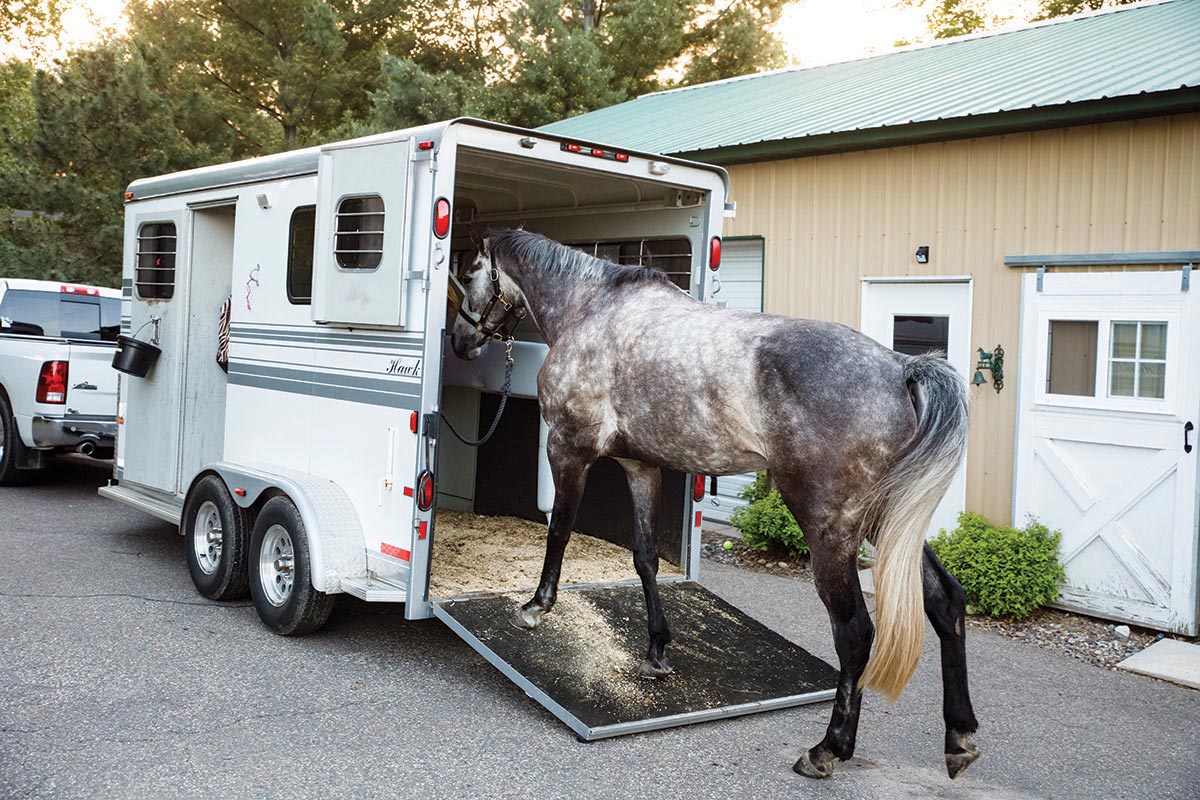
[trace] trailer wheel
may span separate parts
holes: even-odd
[[[268,501],[258,514],[251,539],[250,591],[259,616],[263,623],[280,635],[304,635],[319,629],[327,620],[332,610],[335,598],[314,588],[311,579],[311,563],[305,526],[294,504],[285,496],[277,496]]]
[[[196,587],[201,594],[213,600],[230,600],[246,597],[249,581],[246,560],[248,532],[249,527],[247,513],[235,503],[222,479],[215,475],[207,475],[198,482],[190,494],[184,511],[182,528],[189,571]]]
[[[22,444],[19,438],[19,433],[7,399],[0,391],[0,486],[10,486],[20,484],[23,476],[18,468]]]

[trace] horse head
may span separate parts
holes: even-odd
[[[489,245],[487,231],[472,225],[471,236],[474,248],[462,261],[456,274],[451,277],[451,302],[458,301],[451,338],[452,349],[458,357],[468,361],[478,358],[490,340],[504,341],[511,337],[513,329],[528,314],[525,294],[513,279],[497,262]]]

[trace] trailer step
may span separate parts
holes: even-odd
[[[406,587],[376,575],[366,577],[341,578],[340,584],[343,591],[367,602],[395,602],[402,603],[407,601],[407,592]]]
[[[99,495],[127,505],[152,515],[160,519],[178,526],[182,517],[182,503],[177,500],[156,496],[122,485],[107,485],[98,488]]]
[[[653,730],[824,701],[834,697],[838,674],[836,669],[692,581],[660,582],[660,593],[674,637],[667,651],[675,672],[652,682],[636,674],[646,646],[643,591],[638,584],[562,588],[555,608],[536,630],[519,629],[510,623],[511,614],[528,595],[491,595],[435,601],[432,612],[488,661],[573,730],[584,741]]]

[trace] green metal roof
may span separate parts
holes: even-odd
[[[1054,21],[1019,29],[947,40],[836,64],[770,72],[656,93],[545,126],[543,130],[559,135],[726,164],[921,141],[964,137],[1156,114],[1200,111],[1200,0],[1164,0]]]

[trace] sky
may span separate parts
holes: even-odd
[[[915,43],[928,38],[922,7],[901,4],[895,0],[796,0],[785,9],[779,28],[793,64],[803,66],[840,61],[888,50],[900,39]],[[63,43],[67,49],[99,40],[109,31],[124,29],[124,0],[73,0],[63,19]],[[1013,17],[1037,4],[1033,0],[987,0],[988,11],[994,16]]]

